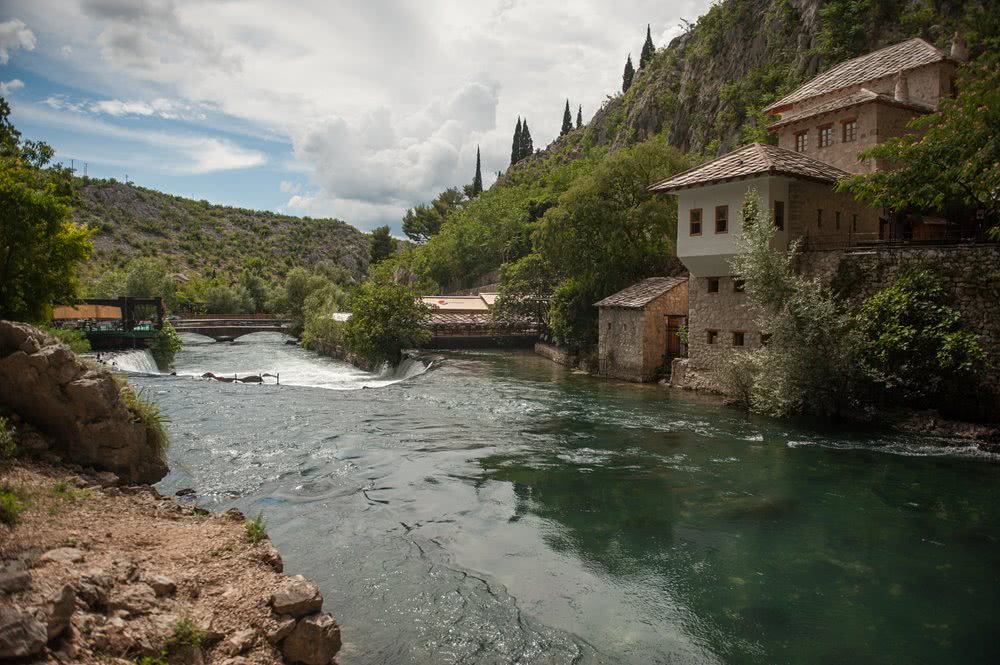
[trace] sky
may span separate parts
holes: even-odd
[[[336,217],[367,231],[387,223],[398,236],[404,210],[433,198],[440,190],[472,182],[478,145],[487,187],[508,166],[512,133],[518,116],[527,117],[536,148],[544,146],[558,134],[566,99],[589,120],[607,96],[619,91],[625,58],[631,52],[637,65],[648,22],[657,47],[681,33],[681,18],[694,22],[711,1],[597,0],[409,0],[6,0],[0,4],[0,94],[11,104],[13,122],[26,138],[44,140],[56,149],[57,160],[93,177],[128,179],[142,186],[209,202],[315,217]]]

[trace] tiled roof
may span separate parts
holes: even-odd
[[[641,308],[658,297],[685,281],[685,278],[660,277],[652,277],[644,280],[626,288],[598,302],[593,306],[604,307]]]
[[[765,112],[772,111],[813,97],[896,74],[898,72],[912,69],[937,62],[949,60],[939,49],[919,38],[914,38],[879,50],[842,63],[817,76],[788,95],[765,108]]]
[[[423,296],[421,299],[423,303],[429,306],[434,310],[469,312],[488,312],[489,308],[486,302],[479,296],[463,296],[434,295],[430,296]]]
[[[679,174],[651,186],[648,190],[656,192],[669,192],[684,188],[761,175],[782,175],[832,183],[842,177],[849,175],[845,171],[805,155],[775,146],[756,143],[746,146],[712,161]]]
[[[913,100],[905,101],[896,100],[893,96],[874,92],[863,87],[859,91],[826,102],[795,113],[784,114],[780,120],[769,125],[769,130],[828,113],[845,109],[870,102],[877,102],[905,108],[924,113],[935,111],[934,106]]]

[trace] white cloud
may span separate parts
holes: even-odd
[[[290,181],[284,180],[280,182],[279,188],[280,192],[287,194],[298,194],[302,189],[301,184],[296,182],[296,184]]]
[[[18,19],[11,19],[0,24],[0,64],[8,64],[10,56],[10,52],[18,49],[33,50],[36,44],[35,34],[28,28],[24,22]]]
[[[109,99],[98,101],[89,106],[89,110],[94,113],[105,114],[117,117],[126,116],[155,116],[166,119],[192,119],[205,118],[205,110],[197,105],[175,100],[163,98],[157,98],[150,101]]]
[[[12,91],[24,88],[24,83],[20,80],[15,78],[7,82],[0,82],[0,96],[8,97]]]

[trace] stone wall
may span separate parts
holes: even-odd
[[[967,326],[979,335],[980,343],[990,362],[987,379],[994,386],[1000,385],[1000,245],[975,245],[971,246],[936,246],[866,250],[803,252],[799,257],[799,267],[803,274],[815,277],[832,286],[840,293],[855,301],[860,301],[888,284],[905,269],[916,267],[928,269],[939,277],[951,298],[951,304],[959,310]]]
[[[691,275],[689,282],[688,354],[690,360],[689,369],[695,371],[711,370],[725,354],[733,349],[733,332],[744,332],[744,348],[754,348],[760,345],[760,334],[752,319],[745,293],[735,291],[733,277],[719,277],[719,289],[717,293],[708,293],[708,278]],[[716,331],[715,343],[710,343],[709,331]]]
[[[165,476],[168,470],[156,437],[130,409],[111,373],[106,370],[89,367],[51,336],[25,324],[0,321],[0,405],[50,438],[52,442],[49,451],[67,462],[112,472],[128,483],[155,483]]]
[[[845,247],[852,236],[871,240],[878,237],[879,223],[879,214],[877,210],[859,203],[849,194],[835,192],[829,185],[803,180],[791,180],[789,186],[788,224],[790,238],[802,238],[807,247]],[[818,210],[823,210],[821,224]]]

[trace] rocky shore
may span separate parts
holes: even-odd
[[[244,516],[236,511],[216,515],[160,495],[150,486],[119,486],[112,473],[89,473],[43,463],[18,461],[0,471],[0,487],[14,488],[26,506],[13,527],[0,525],[0,659],[22,659],[27,662],[168,664],[172,663],[301,663],[319,665],[330,664],[341,645],[340,629],[332,616],[322,611],[323,599],[317,586],[300,576],[284,576],[281,557],[267,538],[251,543]]]

